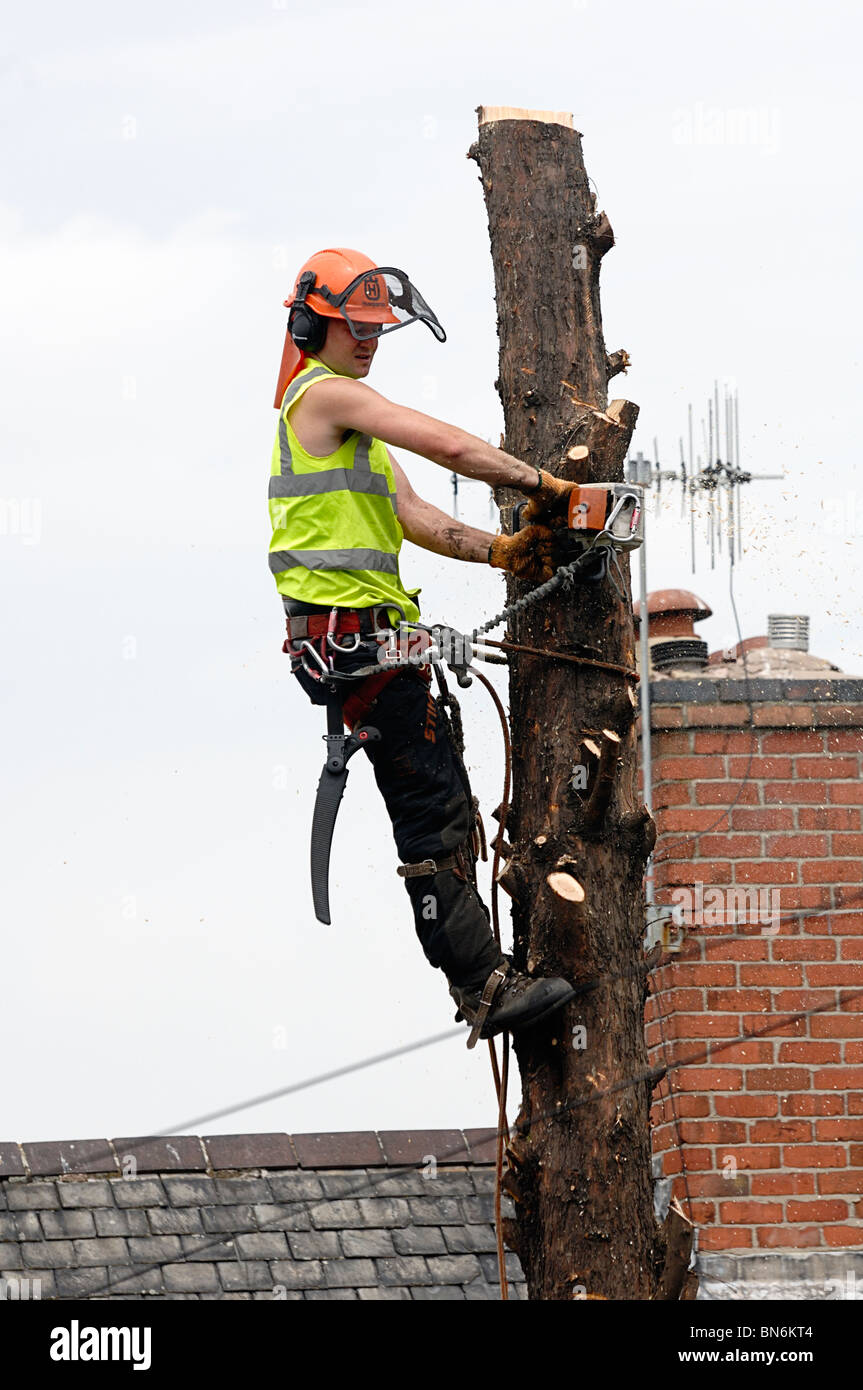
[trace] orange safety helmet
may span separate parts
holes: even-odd
[[[298,297],[317,313],[329,317],[342,317],[342,309],[334,302],[349,289],[350,319],[361,322],[399,322],[390,310],[386,284],[377,273],[378,268],[374,262],[362,253],[346,248],[332,248],[315,253],[300,269],[291,297],[285,301],[285,307],[292,307],[297,301]],[[302,282],[307,275],[314,277],[305,283],[312,287],[304,294],[300,293]]]
[[[279,409],[287,386],[303,365],[306,350],[316,352],[322,347],[326,336],[326,318],[339,318],[346,322],[353,336],[359,340],[382,335],[417,319],[423,320],[440,341],[445,341],[446,335],[435,315],[404,273],[393,267],[379,267],[362,253],[346,248],[331,248],[316,253],[300,268],[291,297],[283,302],[290,311],[274,406]]]

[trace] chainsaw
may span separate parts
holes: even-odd
[[[628,483],[577,484],[570,497],[568,511],[568,527],[573,531],[594,534],[599,544],[617,551],[628,551],[638,548],[644,541],[643,508],[643,487]]]
[[[585,541],[618,551],[627,551],[638,548],[644,540],[643,513],[643,486],[622,482],[615,483],[577,484],[569,496],[567,527]],[[528,501],[522,501],[513,510],[513,532],[520,529],[522,512]]]
[[[566,526],[556,528],[557,560],[560,565],[583,559],[579,575],[580,583],[597,584],[607,577],[621,600],[624,596],[623,578],[617,560],[617,553],[631,551],[642,545],[644,539],[643,486],[627,483],[576,484],[569,497]],[[525,500],[514,507],[512,517],[513,534],[521,528],[523,509],[529,504]],[[619,586],[611,572],[611,565],[621,582]]]

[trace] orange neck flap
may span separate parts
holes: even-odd
[[[290,383],[302,369],[306,360],[305,355],[294,343],[289,331],[287,330],[284,344],[274,404],[274,408],[280,409],[285,392]]]

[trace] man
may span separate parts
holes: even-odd
[[[350,730],[368,720],[380,731],[380,741],[363,744],[390,816],[420,942],[430,963],[444,971],[461,1016],[472,1025],[471,1040],[534,1025],[573,998],[574,989],[560,977],[534,979],[515,971],[496,943],[474,880],[474,808],[466,772],[430,695],[428,667],[374,668],[380,648],[375,631],[419,619],[418,590],[404,588],[397,563],[402,540],[468,563],[489,564],[539,584],[555,570],[555,522],[560,527],[572,486],[491,446],[477,437],[415,410],[396,405],[365,385],[381,336],[413,321],[424,321],[441,342],[446,333],[405,274],[343,247],[318,252],[301,268],[290,300],[288,330],[275,403],[280,413],[270,478],[271,565],[287,616],[292,671],[315,704],[328,702],[328,668],[347,690],[340,713]],[[493,535],[455,520],[417,495],[389,446],[406,449],[458,474],[530,493],[522,529],[514,536]],[[371,665],[373,674],[346,679]]]

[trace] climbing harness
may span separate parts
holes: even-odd
[[[430,680],[429,666],[435,670],[444,700],[451,700],[441,665],[445,660],[462,686],[472,684],[467,669],[474,657],[474,647],[463,635],[446,626],[409,623],[399,605],[386,604],[368,611],[334,609],[328,614],[303,614],[287,617],[288,636],[282,649],[291,656],[293,669],[298,666],[324,689],[327,714],[327,756],[318,785],[313,816],[310,854],[313,901],[317,919],[327,925],[331,922],[328,893],[329,865],[334,828],[347,780],[349,759],[362,747],[381,740],[380,732],[374,725],[355,722],[349,734],[344,731],[345,712],[351,707],[351,698],[346,699],[347,687],[370,681],[378,689],[403,668],[416,667]],[[364,636],[377,644],[376,660],[348,672],[337,669],[334,658],[340,653],[358,652]],[[465,877],[465,866],[456,850],[455,856],[399,867],[404,877],[437,872],[439,868],[454,867]],[[473,848],[474,858],[485,848],[477,806],[473,806],[472,838],[479,837]],[[390,626],[386,608],[397,608],[402,617],[397,630]],[[459,755],[459,770],[467,791],[470,787]],[[354,640],[342,641],[344,633]]]

